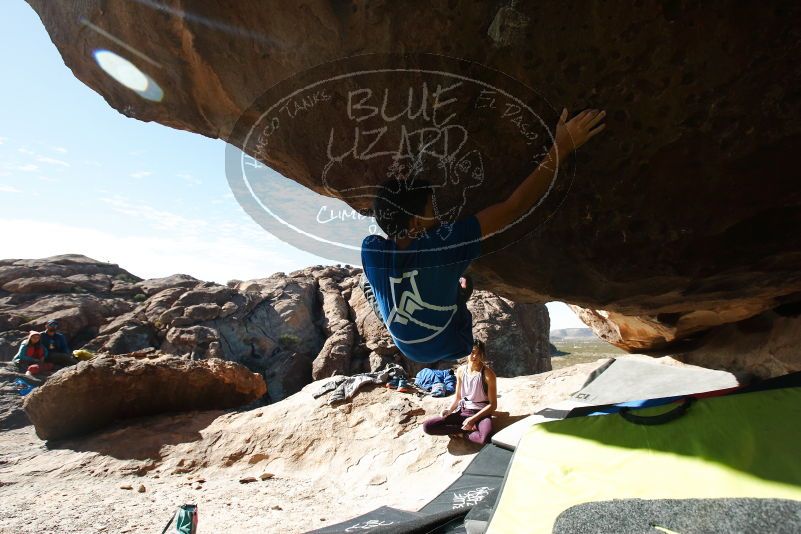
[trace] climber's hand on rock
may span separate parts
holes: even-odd
[[[601,132],[605,127],[605,123],[600,122],[605,118],[605,111],[594,109],[587,109],[581,112],[567,122],[568,112],[565,107],[557,124],[556,130],[555,143],[559,152],[563,157],[576,150],[594,136]]]
[[[449,408],[442,410],[441,415],[442,417],[446,417],[452,413],[452,410]]]
[[[584,111],[567,121],[568,112],[565,107],[558,121],[553,145],[537,166],[509,195],[505,200],[487,206],[476,214],[480,226],[482,239],[504,231],[529,213],[547,194],[562,160],[566,159],[570,154],[604,129],[602,121],[605,116],[605,111],[590,109]]]

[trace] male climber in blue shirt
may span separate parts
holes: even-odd
[[[366,281],[362,279],[362,288],[386,326],[394,342],[407,358],[422,363],[459,359],[469,354],[473,347],[472,317],[465,304],[471,290],[463,275],[470,263],[480,255],[482,239],[503,230],[528,212],[546,194],[553,179],[558,163],[604,129],[604,111],[587,109],[566,122],[568,111],[564,109],[559,119],[553,145],[538,166],[513,192],[506,200],[451,224],[441,224],[435,216],[431,184],[420,179],[396,180],[384,184],[374,200],[374,215],[378,224],[387,235],[387,239],[377,235],[367,236],[362,242],[361,257]]]

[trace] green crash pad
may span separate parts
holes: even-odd
[[[517,532],[552,533],[558,516],[572,507],[586,503],[631,499],[722,499],[741,498],[801,500],[801,464],[798,460],[798,447],[801,442],[801,387],[786,388],[695,400],[683,416],[661,425],[634,424],[618,414],[566,419],[533,426],[523,436],[516,450],[487,532],[491,534]],[[670,410],[675,404],[633,411],[637,416],[654,416]]]

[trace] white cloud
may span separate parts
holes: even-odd
[[[37,157],[37,161],[54,165],[58,165],[67,167],[71,167],[69,163],[65,161],[49,157],[42,156]]]
[[[9,138],[8,137],[4,137],[0,136],[0,145],[5,144],[5,142],[9,140]]]
[[[195,234],[204,230],[208,223],[204,219],[189,218],[177,213],[161,210],[145,204],[131,202],[127,199],[118,195],[111,197],[101,197],[99,200],[109,205],[115,211],[119,213],[132,216],[140,220],[144,220],[150,222],[152,227],[159,230],[174,231],[180,231],[189,234]]]
[[[56,178],[54,178],[44,175],[40,175],[36,177],[41,181],[45,182],[52,183],[60,182],[60,180]]]
[[[0,193],[22,193],[23,191],[15,187],[7,185],[0,185]]]
[[[149,176],[153,174],[151,171],[136,171],[138,172],[131,173],[130,176],[134,178],[143,178]]]
[[[22,148],[18,148],[17,151],[23,154],[30,155],[35,155],[35,152],[25,147],[20,147]]]
[[[39,166],[32,164],[26,164],[24,165],[19,165],[13,168],[16,170],[24,172],[32,172],[38,170]]]
[[[97,161],[93,160],[83,160],[83,164],[97,167],[101,167],[101,163]]]
[[[233,205],[234,195],[229,191],[216,198],[210,199],[210,203],[214,205],[227,204]]]
[[[180,173],[176,175],[176,176],[182,179],[188,183],[194,185],[201,185],[202,181],[191,174],[189,173]]]
[[[230,279],[249,279],[263,277],[279,271],[289,272],[310,265],[331,262],[297,251],[277,240],[248,238],[247,239],[204,235],[198,236],[175,234],[120,236],[101,230],[29,219],[0,219],[0,225],[9,237],[0,241],[0,258],[35,258],[70,253],[84,254],[97,260],[115,263],[138,276],[149,278],[179,273],[189,274],[200,279],[224,283]],[[38,235],[56,235],[59,239],[45,240],[29,238]]]
[[[66,154],[68,151],[66,148],[62,147],[51,147],[51,149],[57,152]]]

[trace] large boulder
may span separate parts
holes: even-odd
[[[16,259],[0,260],[0,356],[0,361],[6,361],[12,357],[29,330],[43,330],[48,319],[57,319],[63,332],[74,349],[81,346],[98,334],[100,330],[110,319],[129,312],[134,308],[130,293],[113,291],[114,284],[133,284],[141,280],[117,265],[97,261],[82,255],[63,255],[40,259]]]
[[[607,132],[581,149],[572,167],[567,165],[546,204],[486,249],[497,250],[474,263],[475,276],[482,287],[519,302],[567,301],[589,309],[646,318],[646,336],[622,344],[646,348],[673,343],[694,331],[736,321],[801,298],[801,237],[791,229],[801,225],[801,185],[795,177],[796,155],[801,149],[801,69],[801,37],[795,29],[801,5],[742,3],[725,8],[703,3],[650,2],[581,5],[562,2],[412,2],[308,2],[265,6],[262,2],[242,1],[234,6],[205,2],[186,10],[158,10],[146,2],[120,4],[99,0],[75,3],[29,0],[72,73],[124,115],[222,139],[311,190],[340,198],[364,213],[370,196],[347,193],[382,181],[399,146],[397,133],[433,126],[431,113],[388,119],[413,89],[417,104],[426,81],[433,93],[438,79],[429,73],[454,73],[485,85],[463,83],[450,107],[489,171],[487,179],[467,190],[462,213],[471,213],[505,198],[529,172],[561,108],[601,107],[607,110]],[[274,129],[250,143],[244,136],[273,101],[257,101],[271,85],[287,96],[312,81],[400,66],[419,72],[382,75],[359,87],[358,81],[299,94],[274,116]],[[161,90],[162,102],[146,91],[132,91],[102,70],[91,52],[107,48],[135,64]],[[330,147],[353,147],[353,158],[338,161],[336,188],[324,180]],[[374,98],[348,117],[348,89],[371,90]],[[383,139],[364,138],[359,159],[353,131],[375,131],[390,127]],[[365,117],[387,89],[393,108]],[[115,36],[117,46],[99,32],[86,31],[89,23]],[[522,122],[521,104],[529,106],[536,120]],[[412,55],[427,52],[424,76]],[[542,135],[531,146],[529,123]],[[501,89],[519,100],[503,100]],[[576,18],[577,11],[600,14]]]
[[[54,440],[80,435],[103,427],[117,420],[173,412],[235,408],[258,399],[266,393],[266,385],[260,376],[235,363],[214,359],[198,362],[171,356],[164,356],[154,359],[100,357],[60,371],[48,379],[46,383],[26,396],[23,407],[41,439]]]
[[[801,344],[801,308],[794,306],[789,308],[781,307],[735,323],[720,326],[699,334],[682,346],[670,348],[660,352],[686,363],[714,368],[764,378],[768,378],[801,371],[801,353],[798,349]]]
[[[227,286],[200,281],[184,275],[142,281],[137,285],[149,295],[138,307],[101,327],[101,333],[86,346],[101,353],[119,354],[154,347],[164,352],[193,359],[220,358],[241,363],[264,377],[268,383],[271,400],[279,400],[297,391],[312,380],[311,363],[321,350],[332,329],[347,331],[349,325],[347,308],[325,322],[328,307],[324,304],[316,278],[322,277],[330,281],[329,301],[339,289],[334,281],[351,274],[351,270],[319,267],[242,282],[233,282]]]
[[[550,319],[547,308],[541,304],[517,303],[486,291],[475,291],[468,305],[473,317],[474,338],[484,341],[488,359],[492,361],[492,368],[500,376],[509,377],[530,375],[551,370],[551,353],[549,341]]]

